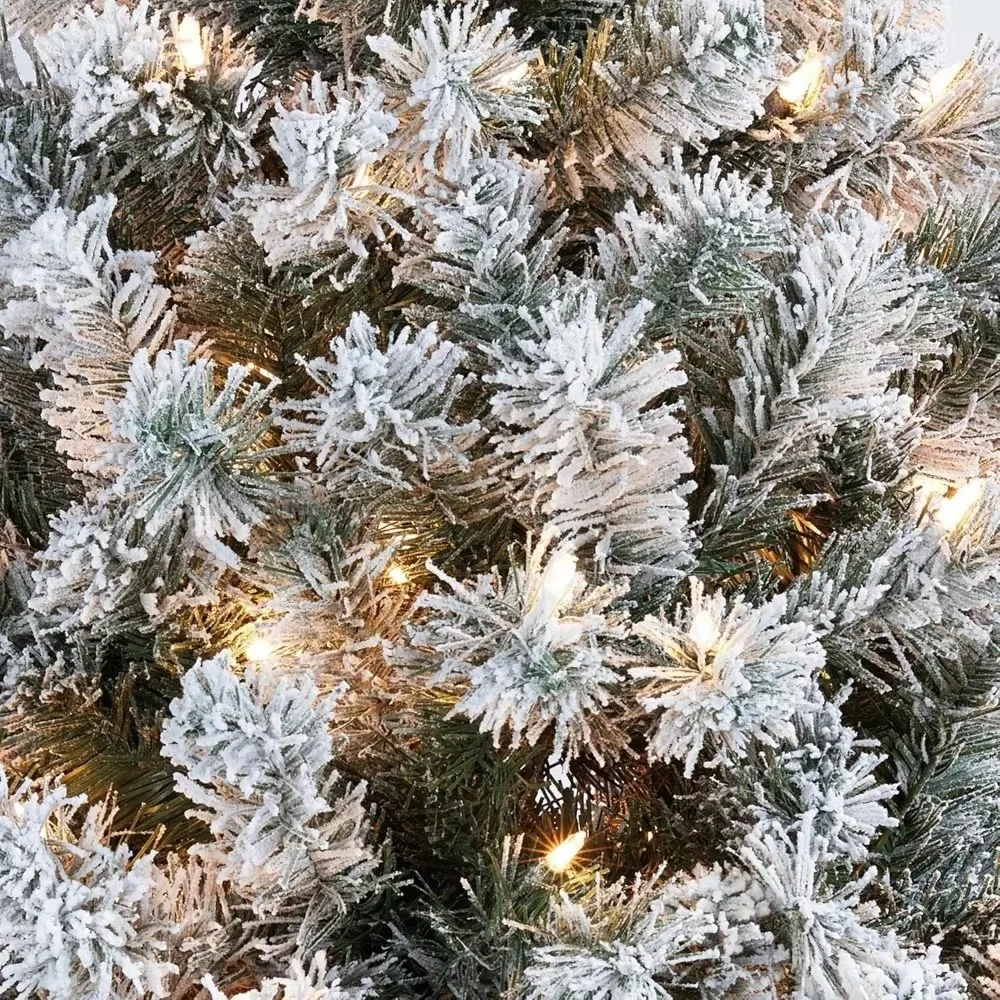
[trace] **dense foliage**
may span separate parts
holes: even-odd
[[[684,997],[921,1000],[1000,997],[1000,188],[1000,51],[983,41],[962,66],[943,70],[935,0],[526,0],[522,3],[309,0],[174,0],[161,12],[141,0],[56,12],[27,0],[9,0],[0,55],[0,990],[2,1000],[679,1000]]]

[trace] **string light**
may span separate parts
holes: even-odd
[[[387,577],[390,583],[396,586],[402,586],[409,582],[409,578],[405,570],[399,564],[392,564],[387,571]]]
[[[917,102],[924,110],[928,109],[938,102],[946,93],[963,67],[962,62],[943,68],[932,75],[928,81],[925,88],[915,89],[911,92]]]
[[[552,872],[560,874],[568,869],[586,841],[586,834],[582,831],[577,831],[549,850],[545,857],[545,863]]]
[[[809,107],[818,96],[824,68],[822,60],[814,55],[802,62],[777,88],[778,95],[797,112]]]
[[[914,474],[910,479],[910,485],[914,488],[917,501],[921,507],[925,506],[934,498],[944,497],[953,486],[947,481],[922,474]]]
[[[248,661],[253,662],[261,662],[266,660],[273,654],[273,648],[270,643],[261,637],[257,637],[249,643],[245,651],[245,656]]]
[[[559,550],[553,554],[546,565],[542,574],[541,585],[540,602],[547,608],[557,609],[563,602],[569,593],[574,583],[576,576],[576,557],[566,550]]]
[[[926,508],[932,520],[947,532],[953,532],[968,515],[982,497],[985,484],[983,479],[972,479],[960,485],[954,485],[943,480],[923,475],[915,475],[911,481],[916,490],[915,495],[919,509]]]
[[[937,523],[948,532],[954,531],[967,516],[982,496],[984,485],[983,480],[971,480],[939,500],[935,508],[932,512],[932,516]]]
[[[175,43],[182,66],[187,71],[193,71],[202,67],[207,63],[202,42],[202,34],[200,25],[197,19],[191,15],[184,15],[175,31]]]
[[[694,644],[702,651],[709,651],[719,641],[719,628],[713,615],[707,609],[699,609],[692,618],[689,633]]]

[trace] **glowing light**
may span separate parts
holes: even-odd
[[[541,601],[545,606],[555,609],[560,606],[570,592],[576,577],[576,557],[564,549],[554,553],[546,565],[542,574],[541,585]]]
[[[948,532],[955,530],[975,506],[981,497],[984,489],[984,482],[980,480],[971,480],[940,500],[932,512],[932,516],[937,523]]]
[[[963,63],[956,64],[940,69],[930,77],[925,88],[915,89],[912,92],[917,103],[925,110],[933,106],[945,95],[963,67]]]
[[[694,615],[692,619],[689,633],[694,644],[702,651],[709,651],[718,641],[720,636],[719,627],[712,614],[704,609],[700,609]]]
[[[568,869],[586,841],[586,834],[582,831],[577,831],[549,850],[545,857],[545,862],[548,868],[555,873],[560,874]]]
[[[397,564],[392,564],[387,571],[387,577],[390,583],[396,586],[402,586],[409,582],[409,578],[405,570]]]
[[[248,661],[253,662],[261,662],[266,660],[273,654],[273,647],[265,639],[258,637],[249,643],[245,651],[245,656]]]
[[[197,19],[191,15],[184,15],[175,31],[175,43],[180,60],[184,69],[191,72],[202,67],[207,63],[202,42],[202,34],[200,25]]]
[[[926,509],[933,521],[946,531],[950,532],[955,530],[967,516],[981,498],[985,483],[983,479],[972,479],[960,485],[950,483],[944,480],[920,474],[912,477],[910,481],[915,488],[915,501],[918,509]]]
[[[952,487],[951,483],[945,480],[922,474],[915,474],[910,479],[910,484],[915,488],[917,497],[924,504],[933,497],[944,497]]]
[[[824,69],[822,60],[812,55],[804,61],[777,87],[778,95],[788,104],[797,110],[803,110],[814,102],[819,93]]]

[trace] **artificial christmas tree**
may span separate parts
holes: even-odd
[[[1000,996],[1000,199],[1000,52],[984,41],[962,66],[943,70],[935,0],[536,0],[516,5],[176,0],[165,10],[115,0],[69,12],[8,0],[0,75],[0,997],[21,1000],[667,1000],[672,997],[942,1000]]]

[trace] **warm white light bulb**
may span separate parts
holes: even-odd
[[[919,473],[911,476],[909,482],[915,490],[915,495],[922,504],[926,504],[932,497],[944,497],[951,488],[951,483],[943,479]]]
[[[984,489],[984,480],[969,480],[951,494],[940,499],[932,511],[932,518],[945,530],[951,532],[957,528],[975,506],[981,497]]]
[[[779,84],[777,91],[780,97],[788,104],[798,110],[803,110],[812,104],[818,94],[824,68],[822,60],[814,55],[805,60],[787,77]]]
[[[586,840],[586,834],[582,831],[577,831],[549,850],[545,857],[545,863],[550,870],[558,874],[565,872],[570,866]]]
[[[708,651],[718,642],[720,635],[719,627],[713,615],[707,609],[699,609],[693,616],[689,632],[691,639],[700,650]]]
[[[909,484],[913,489],[913,502],[914,508],[919,514],[925,511],[933,512],[942,498],[946,495],[952,485],[947,481],[922,474],[916,474],[910,477]]]
[[[191,15],[184,15],[175,31],[175,43],[180,60],[184,69],[191,72],[206,65],[206,59],[202,41],[201,27],[197,19]]]
[[[541,599],[545,606],[554,610],[560,606],[572,588],[576,577],[576,569],[577,561],[575,556],[564,549],[555,552],[548,561],[542,574],[541,585]]]
[[[946,93],[963,67],[963,63],[959,62],[950,66],[942,68],[932,75],[926,84],[926,88],[912,93],[920,106],[926,110],[938,102]]]
[[[258,637],[249,643],[245,651],[245,656],[248,661],[253,662],[261,662],[267,660],[273,652],[273,648],[269,642],[262,638]]]
[[[390,583],[396,586],[401,586],[409,582],[409,578],[405,570],[397,564],[393,564],[389,568],[386,575]]]

